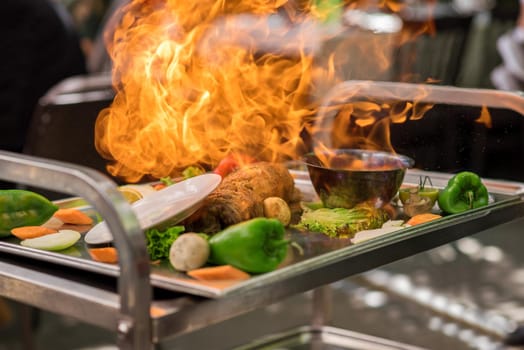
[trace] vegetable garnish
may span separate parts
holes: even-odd
[[[350,209],[342,208],[320,208],[315,210],[305,211],[296,227],[308,230],[314,232],[318,232],[323,233],[331,237],[353,237],[355,233],[363,230],[379,228],[389,219],[387,212],[380,208],[375,208],[374,206],[366,204],[362,204]]]
[[[200,175],[204,174],[206,172],[205,171],[202,167],[196,166],[189,166],[182,171],[182,175],[184,179],[186,179]]]
[[[379,236],[390,233],[400,230],[404,229],[406,227],[403,220],[391,220],[384,223],[381,228],[365,230],[357,232],[351,240],[352,243],[355,244],[360,243]]]
[[[425,176],[424,178],[420,177],[419,185],[417,187],[403,188],[399,190],[398,196],[403,205],[404,213],[411,216],[431,211],[439,195],[439,189],[433,187],[431,180],[429,176]],[[430,186],[425,186],[428,181]]]
[[[268,218],[274,218],[280,221],[284,226],[288,226],[291,220],[291,211],[286,201],[279,197],[267,197],[263,202],[264,216]]]
[[[455,175],[449,180],[447,185],[440,193],[438,197],[438,205],[443,212],[450,214],[460,213],[470,209],[476,208],[488,205],[489,200],[489,196],[487,188],[482,182],[480,177],[476,174],[472,172],[464,171]]]
[[[24,226],[37,226],[46,222],[59,208],[46,198],[34,192],[23,190],[14,190],[0,190],[0,237],[10,236],[13,228]]]
[[[20,227],[12,229],[11,232],[14,236],[18,238],[23,240],[24,239],[34,238],[42,236],[49,234],[58,232],[57,230],[49,228],[42,226],[22,226],[24,227]]]
[[[22,240],[20,243],[21,245],[26,247],[44,250],[53,251],[58,251],[63,250],[72,246],[80,239],[81,235],[78,231],[70,230],[61,230],[56,233],[52,233],[44,236]]]
[[[101,248],[91,248],[88,250],[90,255],[93,260],[100,262],[115,264],[118,263],[118,253],[115,247],[103,247]]]
[[[123,195],[127,202],[131,204],[143,198],[148,195],[153,194],[157,190],[154,186],[147,184],[129,184],[127,185],[123,185],[118,187],[119,192]]]
[[[244,165],[254,163],[255,159],[251,156],[240,154],[229,154],[218,163],[217,167],[212,171],[215,173],[222,176],[223,178],[236,170]]]
[[[209,257],[210,249],[208,241],[204,235],[190,232],[182,234],[175,240],[171,246],[169,254],[169,259],[172,266],[179,271],[190,271],[201,267],[205,265]]]
[[[59,209],[52,215],[57,218],[66,224],[83,225],[89,225],[93,223],[93,219],[83,212],[77,209],[73,208],[62,208],[64,209]]]
[[[165,259],[169,257],[169,253],[172,243],[177,239],[180,234],[184,232],[185,227],[180,225],[170,227],[165,230],[159,230],[154,228],[146,230],[145,234],[147,243],[147,250],[152,261],[161,259]]]
[[[186,273],[190,276],[198,280],[205,281],[237,281],[246,280],[250,278],[249,274],[230,265],[222,265],[220,266],[206,267],[192,270]]]
[[[284,239],[285,229],[282,223],[276,219],[272,219],[259,217],[230,226],[210,237],[209,242],[211,250],[209,262],[218,265],[230,265],[249,273],[263,273],[275,270],[284,259],[286,257],[289,241]]]
[[[422,213],[424,214],[420,214],[413,216],[405,223],[412,226],[424,223],[438,219],[442,217],[441,215],[430,213]]]
[[[164,177],[160,178],[160,182],[166,186],[169,186],[175,184],[175,182],[170,178],[172,177],[166,176],[168,177]]]

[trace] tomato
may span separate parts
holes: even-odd
[[[243,165],[248,164],[255,162],[255,160],[253,157],[245,155],[238,155],[230,154],[219,162],[218,166],[214,169],[214,173],[219,175],[223,178]]]

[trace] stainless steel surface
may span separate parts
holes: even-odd
[[[86,76],[77,76],[65,79],[49,90],[39,103],[43,105],[52,104],[63,105],[110,99],[114,98],[114,92],[112,85],[111,75],[108,73],[103,73]]]
[[[471,226],[489,221],[491,215],[498,216],[497,212],[503,216],[511,212],[503,208],[514,205],[519,207],[524,205],[519,195],[523,187],[492,181],[488,183],[494,201],[488,207],[451,217],[442,218],[434,225],[408,228],[387,234],[369,241],[353,245],[349,239],[332,239],[319,233],[305,233],[292,228],[288,230],[287,237],[302,247],[303,253],[290,246],[286,260],[276,271],[251,277],[251,279],[226,286],[220,283],[197,281],[180,272],[173,270],[167,261],[150,265],[150,281],[153,286],[194,295],[212,298],[221,298],[231,295],[241,295],[266,285],[277,284],[287,285],[286,280],[310,274],[312,270],[324,271],[339,265],[340,270],[345,262],[359,267],[361,261],[365,261],[367,255],[373,255],[375,251],[384,249],[386,257],[391,255],[388,251],[388,245],[412,246],[411,240],[421,240],[432,242],[435,230],[447,230],[450,226],[462,224]],[[116,277],[120,276],[121,266],[97,262],[90,258],[87,245],[81,240],[72,249],[59,252],[51,252],[27,248],[19,244],[19,239],[15,237],[0,240],[0,251],[8,252],[79,269]],[[299,187],[307,199],[315,201],[315,195],[307,173],[295,170],[293,174]],[[449,174],[430,173],[436,187],[443,187],[449,178]],[[420,176],[429,173],[413,171],[407,174],[405,179],[407,184],[418,184]],[[69,201],[64,200],[57,203],[62,206],[71,207],[76,203],[82,205],[76,197]],[[309,284],[303,290],[334,281],[322,277],[316,284]],[[79,206],[87,213],[94,218],[98,217],[92,207]],[[364,267],[351,272],[356,273],[366,271]],[[513,215],[518,215],[521,209],[516,209]],[[388,262],[397,259],[393,257]]]
[[[312,315],[310,325],[313,329],[320,329],[324,326],[329,325],[331,322],[333,302],[333,296],[329,285],[324,285],[324,286],[317,288],[313,290],[312,305]]]
[[[118,191],[115,184],[105,176],[89,168],[33,157],[8,152],[0,151],[0,179],[62,192],[84,198],[95,207],[98,212],[102,213],[115,237],[115,245],[120,249],[120,268],[121,272],[118,281],[118,288],[120,299],[120,314],[118,318],[118,323],[125,323],[129,326],[119,330],[119,344],[124,348],[145,349],[149,347],[151,335],[149,316],[149,308],[151,297],[149,278],[149,260],[145,245],[145,239],[136,219],[129,205]],[[22,288],[10,291],[23,302],[30,302],[23,297],[24,291]],[[13,283],[11,287],[16,288],[25,286]],[[89,294],[79,294],[84,298],[88,298]]]
[[[43,260],[47,267],[32,273],[30,280],[23,277],[30,268],[24,268],[18,260],[9,261],[11,256],[28,261],[28,265],[39,266],[42,259],[35,251],[27,250],[16,252],[15,244],[2,242],[3,250],[7,245],[11,254],[0,258],[2,281],[6,281],[6,289],[0,289],[2,295],[48,309],[71,314],[86,321],[116,330],[122,348],[134,347],[142,349],[167,339],[195,331],[248,312],[283,300],[288,297],[397,260],[517,219],[524,216],[524,205],[521,184],[490,180],[488,185],[495,201],[487,207],[444,218],[435,223],[406,229],[351,246],[341,240],[329,240],[318,234],[294,236],[307,254],[273,272],[258,276],[227,289],[213,291],[216,300],[169,292],[168,296],[155,301],[154,306],[161,310],[161,314],[150,319],[149,312],[150,301],[149,279],[141,278],[140,285],[146,289],[144,298],[129,300],[130,296],[137,297],[136,291],[126,290],[129,294],[122,292],[122,282],[129,273],[129,268],[143,268],[136,273],[149,272],[149,260],[144,256],[143,265],[120,268],[108,275],[119,277],[118,290],[123,297],[106,286],[93,288],[94,281],[106,275],[98,270],[99,265],[77,257],[46,256]],[[128,205],[111,182],[95,172],[80,167],[68,166],[55,162],[0,152],[0,174],[1,178],[63,191],[83,197],[104,215],[115,235],[115,241],[119,251],[124,249],[124,259],[130,260],[129,250],[144,254],[145,242]],[[298,187],[311,190],[302,170],[293,170]],[[444,184],[450,175],[433,173],[435,185]],[[421,172],[416,171],[406,174],[406,181],[416,183]],[[73,308],[46,302],[50,297],[78,307]],[[117,323],[100,319],[121,307],[121,314],[112,314]],[[141,325],[140,329],[125,333],[134,325]],[[152,270],[151,283],[155,283],[155,271]],[[27,291],[32,289],[40,292],[29,295]],[[150,325],[151,333],[143,334]],[[121,303],[129,303],[127,311]],[[110,286],[114,277],[105,282]],[[137,339],[136,334],[142,334],[143,338]],[[140,239],[134,239],[134,234],[140,235]],[[127,281],[129,287],[133,281]],[[133,245],[128,241],[135,240]]]
[[[358,81],[354,80],[341,83],[333,87],[324,99],[324,106],[333,101],[340,102],[345,99],[346,103],[348,98],[363,97],[374,99],[387,100],[415,101],[421,103],[448,104],[462,106],[485,106],[489,108],[502,108],[512,110],[524,115],[524,93],[516,91],[512,92],[488,89],[465,88],[450,86],[443,86],[427,84],[417,84],[393,82]]]
[[[236,350],[283,350],[281,349],[292,350],[321,349],[326,350],[422,350],[422,348],[400,343],[363,334],[333,327],[324,326],[319,328],[303,327],[267,337],[267,339],[261,339],[250,344],[233,349]]]
[[[435,315],[435,317],[441,317],[452,321],[463,327],[467,328],[501,341],[514,329],[515,324],[510,320],[499,315],[494,323],[489,321],[490,316],[488,312],[483,312],[469,305],[462,304],[443,294],[418,287],[410,285],[409,282],[401,286],[393,280],[399,276],[382,269],[377,269],[354,277],[353,282],[357,283],[363,287],[377,291],[381,291],[395,297],[403,299],[407,302],[419,306]]]
[[[31,266],[23,266],[0,260],[0,268],[2,272],[2,282],[0,286],[0,294],[11,299],[20,301],[39,308],[65,315],[71,314],[73,309],[75,315],[79,320],[91,323],[111,330],[116,331],[120,315],[119,310],[120,306],[118,294],[86,284],[77,282],[63,277],[58,274],[54,275],[41,272]]]
[[[484,231],[457,241],[370,271],[370,274],[386,272],[390,290],[407,290],[415,298],[424,300],[429,297],[434,305],[429,309],[424,303],[414,302],[387,290],[360,283],[358,276],[347,278],[330,285],[332,297],[333,315],[330,325],[340,328],[429,349],[478,350],[497,350],[508,349],[502,346],[499,336],[493,337],[493,333],[456,321],[456,313],[468,319],[476,317],[488,324],[499,324],[501,315],[513,322],[523,322],[524,306],[522,274],[523,257],[521,253],[524,217],[519,220]],[[308,324],[312,318],[311,304],[315,293],[307,292],[283,299],[275,303],[191,333],[167,339],[159,345],[159,349],[200,349],[229,350],[244,344],[252,344],[253,340]],[[36,336],[37,344],[44,349],[66,350],[84,348],[88,345],[95,345],[103,335],[106,343],[111,345],[111,332],[95,330],[84,323],[76,323],[69,317],[63,319],[49,313],[42,313],[43,326]],[[58,346],[57,338],[64,340],[68,346]],[[444,309],[440,312],[432,312],[437,305]],[[178,307],[189,303],[179,300]],[[164,300],[160,305],[176,302]]]
[[[486,230],[481,230],[476,234],[362,274],[332,284],[336,306],[333,325],[340,327],[433,349],[476,350],[510,350],[502,343],[508,333],[524,322],[524,293],[522,276],[524,263],[522,252],[524,216],[515,221]]]

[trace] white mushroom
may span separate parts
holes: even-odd
[[[195,233],[184,233],[177,238],[173,243],[170,248],[169,258],[170,262],[175,269],[181,271],[189,271],[204,266],[209,258],[210,250],[209,243],[202,235]]]

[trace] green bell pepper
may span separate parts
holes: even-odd
[[[209,238],[210,250],[210,256],[208,260],[210,263],[220,265],[231,265],[239,269],[249,273],[263,273],[275,270],[284,259],[286,257],[289,241],[284,239],[285,229],[283,225],[279,220],[259,217],[233,225],[217,233]]]
[[[45,223],[59,208],[46,198],[34,192],[25,190],[14,190],[0,190],[0,237],[10,236],[12,228],[24,226],[36,226]]]
[[[448,182],[447,186],[439,193],[438,200],[438,204],[441,210],[446,213],[453,214],[463,212],[467,210],[488,205],[489,196],[487,188],[482,182],[480,177],[476,174],[472,172],[464,171],[453,176]]]

